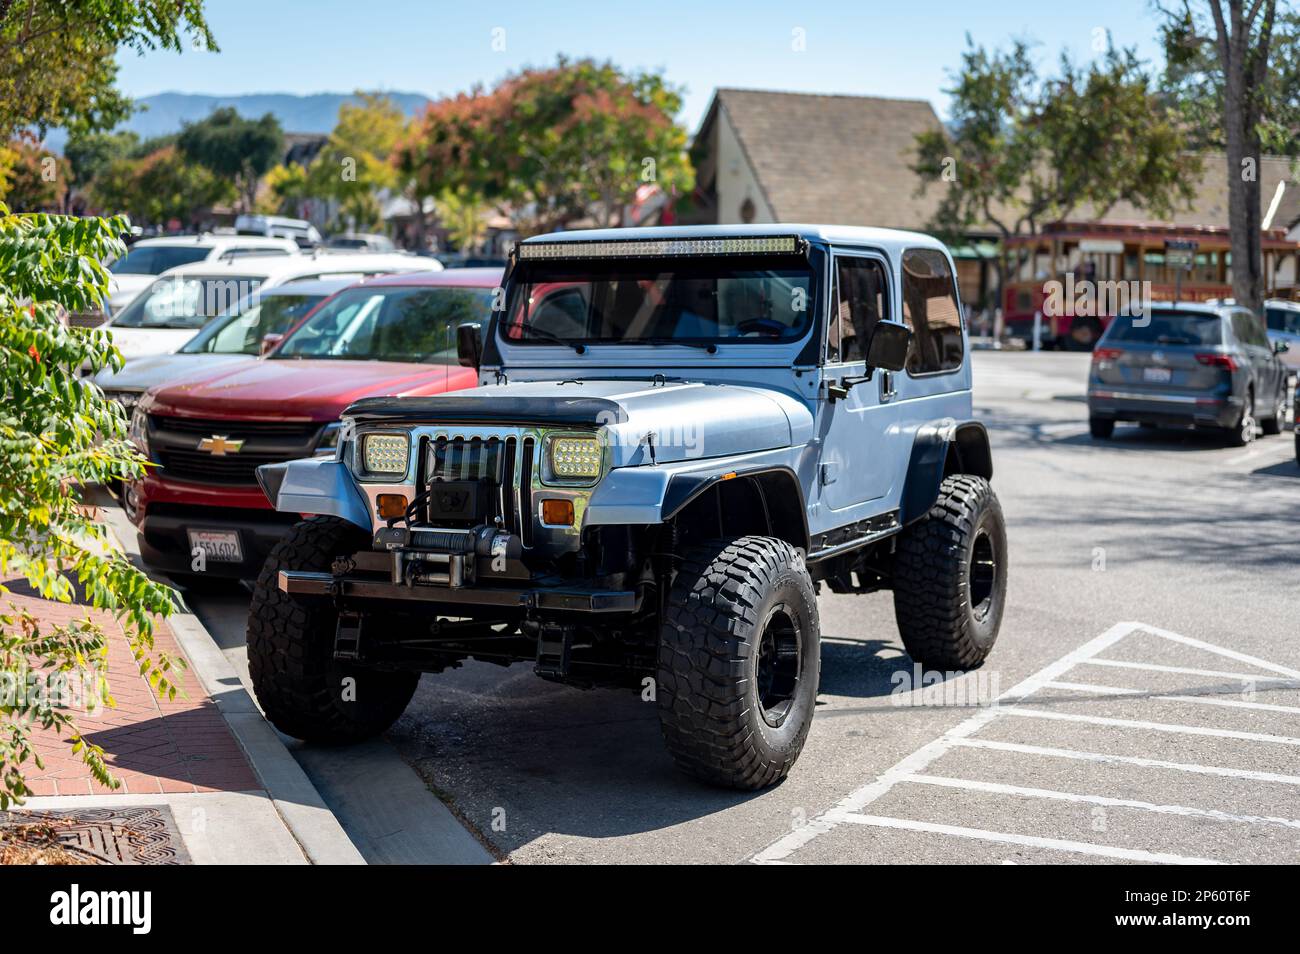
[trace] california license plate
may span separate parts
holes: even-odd
[[[1143,369],[1143,375],[1144,381],[1152,383],[1170,383],[1172,376],[1172,372],[1170,368],[1158,367],[1147,367]]]
[[[239,563],[244,561],[238,531],[196,530],[188,530],[189,541],[192,555],[196,555],[200,552],[209,560],[216,562]]]

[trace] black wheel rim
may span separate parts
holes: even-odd
[[[777,728],[784,722],[794,701],[800,676],[800,661],[803,633],[784,604],[773,608],[763,628],[758,644],[755,685],[759,708],[765,722]]]
[[[981,527],[976,533],[972,546],[968,574],[971,608],[976,619],[982,621],[987,618],[992,609],[995,598],[998,569],[997,553],[991,536]]]

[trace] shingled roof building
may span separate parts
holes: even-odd
[[[690,207],[678,216],[683,223],[823,222],[926,230],[949,183],[924,183],[914,170],[917,134],[943,128],[928,101],[719,88],[716,92],[692,144],[698,184]],[[1197,271],[1207,297],[1221,292],[1228,272],[1220,246],[1226,249],[1228,208],[1226,171],[1222,154],[1205,155],[1193,200],[1163,222],[1125,203],[1117,204],[1099,218],[1087,208],[1077,209],[1066,223],[1045,223],[1040,240],[1026,239],[1044,252],[1028,258],[1019,282],[1033,284],[1057,272],[1097,267],[1089,243],[1102,240],[1138,261],[1134,275],[1113,276],[1153,278],[1161,284],[1164,240],[1185,237],[1200,241]],[[1296,284],[1296,242],[1300,237],[1300,184],[1292,179],[1288,159],[1264,157],[1259,167],[1270,285],[1281,290]],[[991,301],[998,232],[989,226],[973,228],[962,245],[953,249],[964,301],[977,305]],[[1006,289],[999,305],[1016,311],[1020,292]],[[1054,238],[1072,239],[1083,236],[1083,242],[1052,243]]]

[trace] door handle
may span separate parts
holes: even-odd
[[[881,371],[880,396],[881,401],[888,401],[893,399],[897,393],[894,383],[895,372]]]

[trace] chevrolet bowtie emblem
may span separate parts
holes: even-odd
[[[215,456],[222,456],[239,452],[245,443],[244,439],[230,440],[224,435],[214,435],[199,441],[198,450],[206,451]]]

